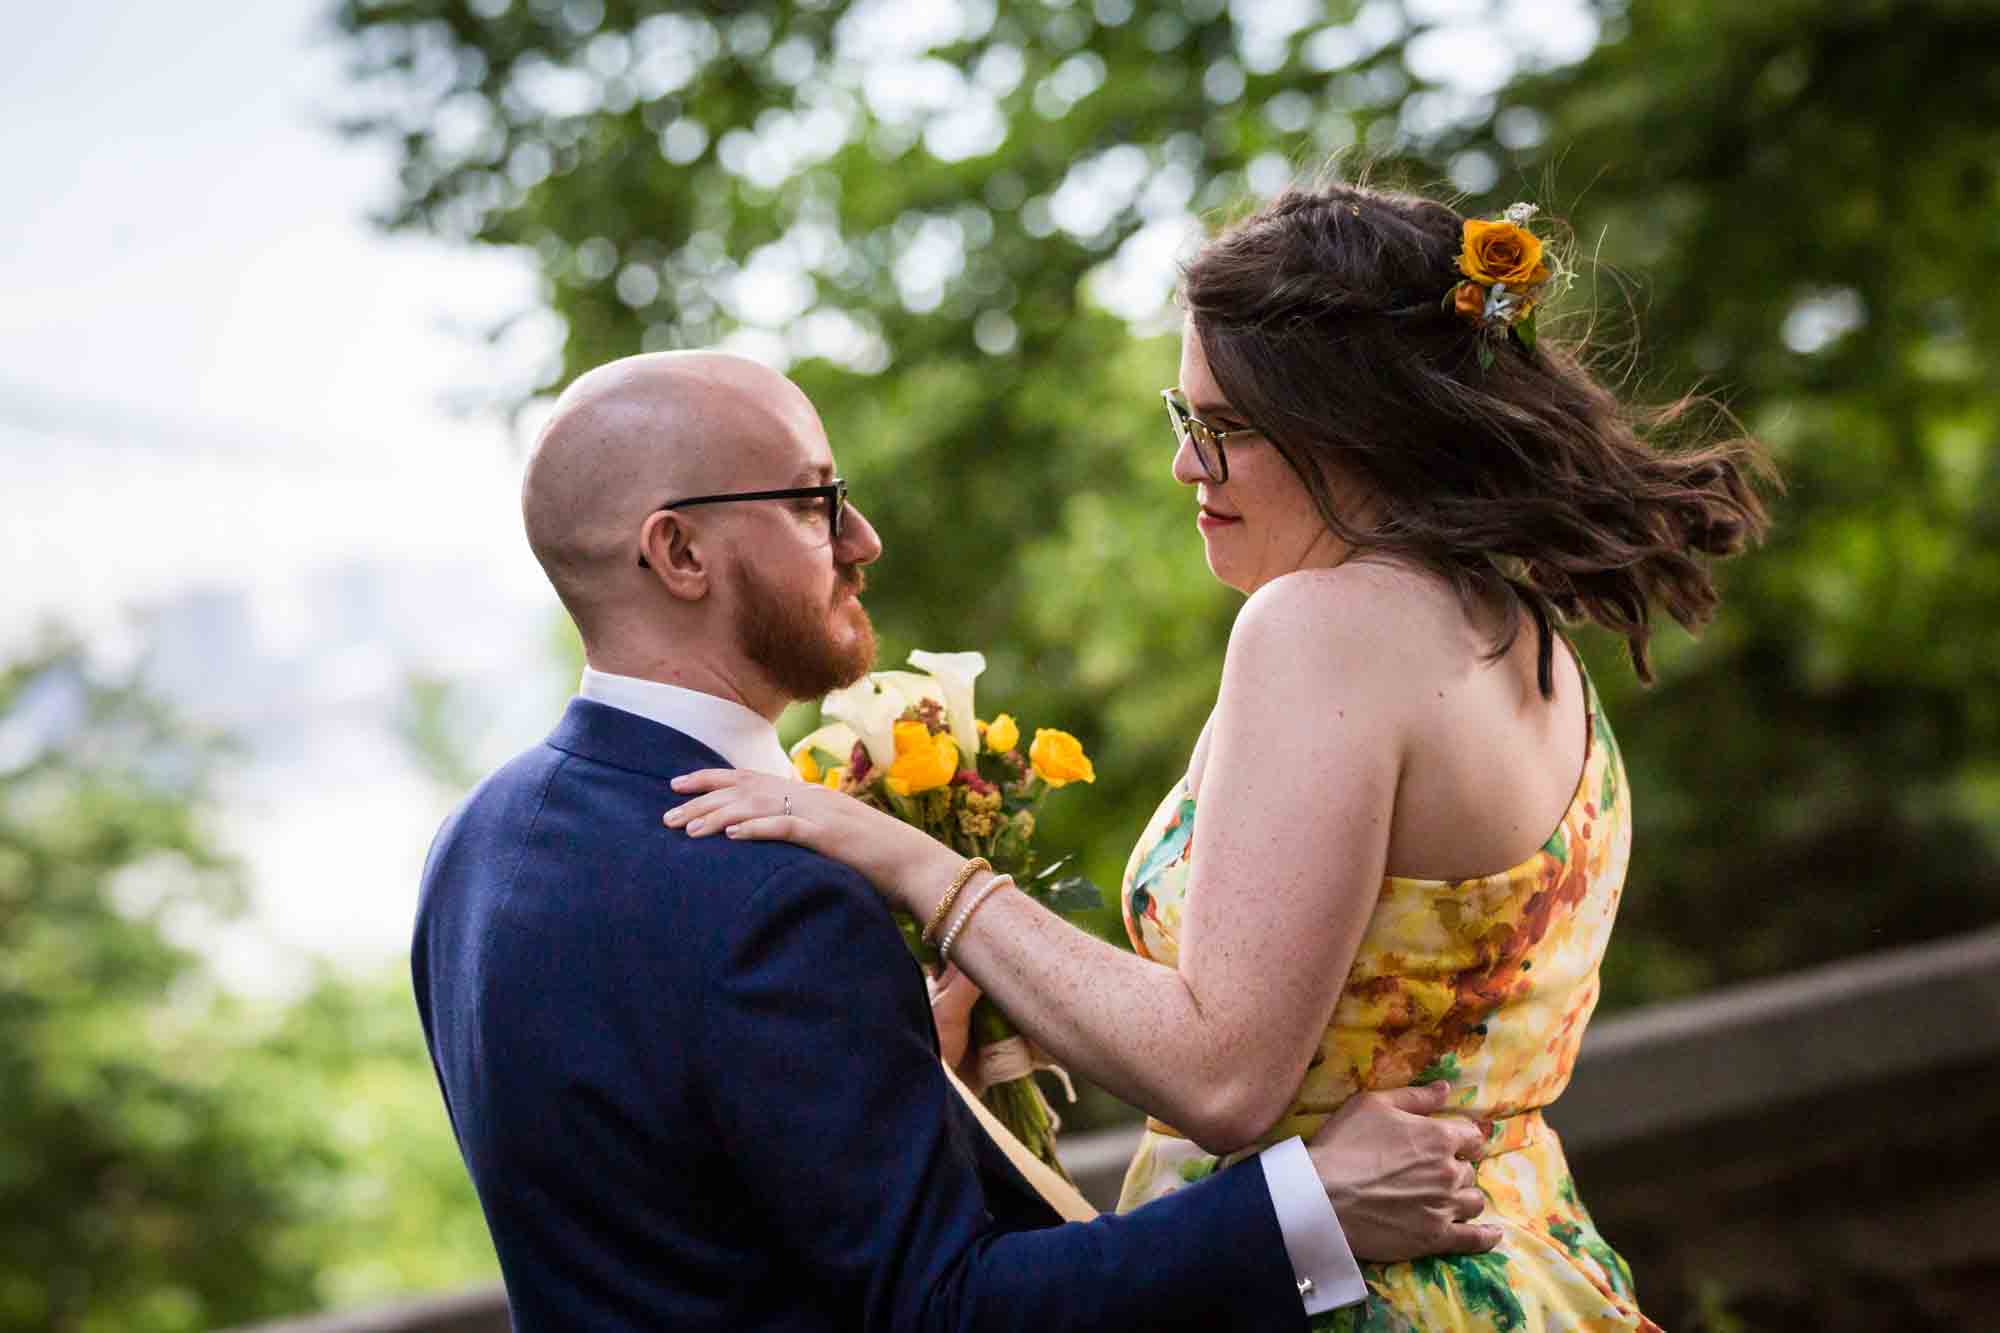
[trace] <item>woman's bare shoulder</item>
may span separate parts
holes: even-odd
[[[1367,676],[1408,679],[1409,673],[1439,669],[1438,645],[1461,634],[1465,617],[1454,593],[1433,576],[1388,562],[1354,560],[1333,568],[1296,571],[1266,583],[1245,602],[1232,628],[1229,654],[1266,664],[1290,659],[1321,662]]]
[[[1259,589],[1240,610],[1226,654],[1217,711],[1224,727],[1255,728],[1275,720],[1315,756],[1353,766],[1364,752],[1388,758],[1405,754],[1427,723],[1426,701],[1434,701],[1447,686],[1447,654],[1438,651],[1442,636],[1450,632],[1453,592],[1418,573],[1379,564],[1350,563],[1338,568],[1288,574]]]

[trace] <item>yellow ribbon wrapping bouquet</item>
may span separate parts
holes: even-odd
[[[839,790],[909,823],[968,857],[982,856],[1044,906],[1066,917],[1101,907],[1101,894],[1086,878],[1057,875],[1064,861],[1040,869],[1034,839],[1037,810],[1049,792],[1077,782],[1094,783],[1094,767],[1077,738],[1064,730],[1039,728],[1024,755],[1019,724],[1006,712],[984,721],[974,713],[974,682],[986,667],[983,654],[916,652],[908,659],[916,671],[879,671],[821,701],[822,726],[795,744],[789,753],[801,779]],[[983,997],[971,1016],[987,1107],[1037,1157],[1065,1176],[1054,1149],[1058,1119],[1032,1076],[1038,1068],[1064,1074],[1040,1056],[992,1001]],[[898,912],[898,924],[913,955],[922,963],[936,963],[937,951],[922,940],[920,924]]]

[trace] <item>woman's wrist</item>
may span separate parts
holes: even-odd
[[[956,878],[968,863],[969,859],[925,834],[917,833],[923,844],[897,868],[895,896],[901,900],[899,905],[921,924],[930,920]]]
[[[944,892],[929,915],[920,936],[925,943],[937,947],[940,936],[969,881],[981,870],[992,872],[991,863],[981,856],[975,856],[962,862]]]
[[[992,873],[990,864],[985,867],[989,872],[984,882],[967,894],[955,908],[937,946],[941,961],[950,965],[951,950],[975,913],[995,892],[1015,884],[1012,877],[1003,873]]]

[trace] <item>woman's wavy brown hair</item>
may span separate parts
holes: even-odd
[[[1324,181],[1287,191],[1207,243],[1185,269],[1181,297],[1210,368],[1236,413],[1274,445],[1302,480],[1331,530],[1360,553],[1407,561],[1444,577],[1471,611],[1519,602],[1538,627],[1540,690],[1552,695],[1553,619],[1592,621],[1624,637],[1640,680],[1651,683],[1649,611],[1655,601],[1689,631],[1710,619],[1719,597],[1703,558],[1734,555],[1766,530],[1766,512],[1751,479],[1775,479],[1759,445],[1739,433],[1716,440],[1729,415],[1709,398],[1692,394],[1662,408],[1628,408],[1585,368],[1585,349],[1544,333],[1531,350],[1510,337],[1491,340],[1492,364],[1481,365],[1478,328],[1446,307],[1444,296],[1461,278],[1456,267],[1464,219],[1451,208],[1425,198]],[[1335,482],[1366,501],[1364,527],[1334,504]],[[1491,649],[1495,660],[1513,647],[1521,617],[1509,614]]]

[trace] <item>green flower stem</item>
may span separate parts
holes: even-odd
[[[1056,1154],[1056,1117],[1033,1074],[997,1083],[983,1091],[981,1100],[1024,1146],[1065,1180],[1074,1183]],[[1019,1035],[1016,1027],[998,1006],[983,996],[971,1011],[970,1034],[973,1047],[981,1047]],[[909,915],[897,912],[894,919],[910,953],[920,964],[933,969],[941,961],[935,948],[922,942],[920,925]]]
[[[1066,1183],[1075,1183],[1061,1163],[1056,1152],[1056,1118],[1033,1073],[993,1084],[982,1093],[982,1100],[1008,1130],[1037,1158],[1052,1168]],[[1019,1035],[1016,1027],[991,999],[981,998],[970,1015],[973,1041],[981,1047]]]

